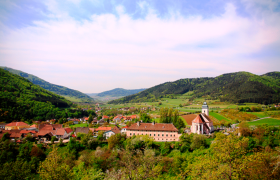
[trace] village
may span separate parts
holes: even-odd
[[[74,125],[77,124],[83,124],[88,127],[63,127],[63,124],[54,124],[55,120],[48,120],[45,122],[34,122],[37,124],[29,125],[24,122],[0,123],[0,140],[6,133],[6,138],[17,143],[21,143],[28,136],[36,139],[37,143],[44,143],[48,144],[53,143],[67,143],[70,139],[79,137],[79,134],[91,134],[95,139],[98,135],[102,135],[105,139],[109,139],[112,135],[119,134],[124,134],[128,138],[137,135],[147,135],[155,141],[165,142],[178,141],[182,133],[186,133],[191,134],[191,133],[200,134],[211,135],[215,130],[213,122],[209,117],[209,107],[205,101],[202,106],[202,113],[189,115],[194,118],[190,127],[185,127],[184,131],[180,133],[178,129],[171,123],[159,123],[153,122],[149,123],[145,123],[140,119],[138,115],[122,116],[124,115],[119,114],[109,121],[109,116],[103,115],[99,121],[96,116],[89,122],[89,117],[77,118],[67,118],[68,122]],[[215,131],[223,130],[227,135],[236,128],[222,128]],[[99,109],[95,110],[98,114]]]

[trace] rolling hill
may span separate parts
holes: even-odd
[[[138,89],[128,90],[120,88],[115,88],[115,89],[107,91],[106,91],[99,93],[88,93],[87,95],[91,96],[93,98],[98,101],[105,102],[116,99],[126,96],[128,96],[142,91],[146,89]]]
[[[236,103],[250,102],[268,104],[273,103],[280,102],[280,72],[271,72],[260,76],[247,72],[238,72],[234,73],[230,73],[221,75],[216,77],[192,78],[181,79],[173,82],[167,82],[150,88],[138,93],[108,102],[109,103],[117,104],[117,103],[140,102],[156,101],[161,98],[171,95],[183,94],[193,90],[193,98],[199,97],[203,97],[207,99],[218,99],[223,102],[226,101]]]
[[[54,93],[65,97],[67,99],[74,102],[94,102],[94,99],[87,95],[83,93],[76,90],[71,89],[66,87],[53,84],[50,83],[38,77],[21,71],[6,67],[1,67],[1,68],[10,72],[11,73],[16,74],[27,79],[33,83],[40,86],[41,87]]]
[[[102,97],[108,96],[115,97],[126,96],[130,95],[135,94],[144,90],[146,89],[138,89],[128,90],[120,88],[115,88],[115,89],[107,91],[101,92],[103,93],[98,93],[97,96]]]

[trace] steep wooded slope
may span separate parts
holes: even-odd
[[[81,99],[82,102],[93,102],[94,100],[89,96],[83,93],[76,90],[70,89],[66,87],[53,84],[50,83],[38,77],[21,71],[6,67],[0,67],[14,74],[16,74],[27,79],[33,83],[47,90],[59,95],[73,97],[79,99]]]
[[[251,73],[245,72],[237,72],[235,73],[230,73],[221,75],[214,78],[204,77],[206,78],[198,78],[182,79],[172,82],[167,82],[153,87],[136,94],[132,95],[119,99],[108,102],[111,103],[116,103],[137,102],[154,101],[169,94],[183,94],[193,90],[193,97],[204,97],[208,99],[219,99],[222,101],[227,101],[237,103],[249,102],[269,104],[270,103],[280,102],[280,94],[279,96],[280,89],[279,76],[279,72],[273,72],[260,76]]]
[[[58,95],[44,89],[39,86],[34,84],[28,80],[20,76],[11,73],[7,71],[0,68],[0,122],[10,122],[14,120],[23,120],[32,119],[39,116],[44,116],[53,109],[58,108],[63,108],[70,107],[72,103],[64,98]]]

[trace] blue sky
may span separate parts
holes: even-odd
[[[256,74],[263,74],[268,72],[280,70],[280,1],[270,0],[203,0],[199,1],[165,0],[138,1],[126,0],[119,1],[113,0],[66,0],[62,1],[50,0],[41,1],[31,0],[2,0],[0,4],[0,66],[5,66],[20,70],[37,76],[52,83],[66,86],[87,93],[99,92],[119,87],[128,89],[147,88],[164,82],[177,80],[182,78],[213,77],[226,73],[241,71],[246,71]]]

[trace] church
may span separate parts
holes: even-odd
[[[209,134],[213,132],[214,131],[213,122],[209,117],[209,108],[206,102],[204,102],[202,106],[202,113],[196,116],[197,117],[193,120],[192,121],[191,129],[191,133],[202,134]]]

